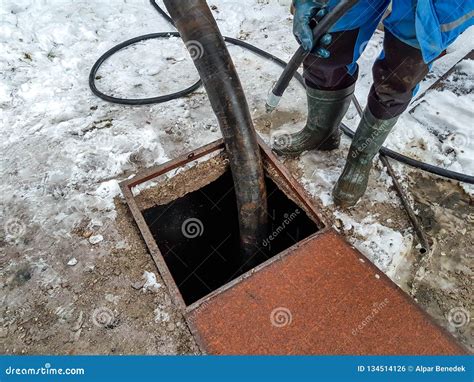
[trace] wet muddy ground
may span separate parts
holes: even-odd
[[[1,258],[15,265],[2,268],[2,286],[9,304],[1,303],[2,328],[0,332],[4,353],[64,353],[69,354],[92,353],[126,354],[130,353],[165,354],[186,354],[199,352],[180,313],[173,305],[124,202],[119,197],[115,203],[118,213],[115,227],[108,227],[101,232],[108,241],[98,249],[90,245],[89,251],[100,252],[100,260],[93,265],[68,266],[62,259],[53,260],[45,250],[34,262],[28,257],[21,259],[21,253],[10,250]],[[469,322],[472,304],[472,250],[474,243],[474,209],[471,198],[456,184],[412,171],[408,178],[407,185],[426,232],[433,240],[432,252],[421,256],[415,243],[399,262],[399,266],[392,279],[408,293],[439,323],[472,349],[472,327]],[[392,228],[404,229],[409,225],[403,211],[391,205],[380,203],[370,208],[372,213],[390,217]],[[143,271],[155,273],[159,287],[144,287]],[[87,239],[91,234],[85,221],[72,235]],[[68,258],[85,248],[66,249]],[[49,243],[49,248],[57,250],[61,243]],[[51,275],[51,264],[61,272]],[[353,211],[354,216],[361,212]]]
[[[406,275],[405,288],[426,311],[439,322],[447,322],[446,328],[460,339],[473,352],[474,342],[472,335],[472,321],[473,287],[472,283],[474,266],[474,210],[473,199],[468,195],[457,185],[447,181],[417,174],[412,174],[409,178],[410,189],[414,199],[414,205],[418,212],[423,226],[426,232],[434,241],[431,252],[421,256],[417,254],[408,260],[412,270]]]

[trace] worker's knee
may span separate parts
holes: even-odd
[[[391,118],[400,114],[406,109],[413,96],[418,84],[425,76],[428,73],[429,67],[423,60],[420,50],[410,46],[401,41],[388,32],[386,32],[384,42],[384,54],[374,64],[373,71],[374,84],[369,95],[369,107],[376,117],[384,119]]]
[[[357,65],[354,66],[355,70],[351,71],[347,66],[333,67],[334,66],[321,65],[311,59],[309,64],[305,63],[304,77],[307,86],[317,89],[328,90],[340,90],[348,87],[355,83],[358,73]]]
[[[409,45],[403,42],[387,31],[385,34],[384,45],[384,51],[383,56],[374,63],[373,70],[374,84],[378,87],[387,87],[397,93],[403,93],[412,90],[424,77],[427,73],[429,67],[424,61],[420,50]]]

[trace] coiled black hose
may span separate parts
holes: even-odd
[[[202,85],[201,80],[183,90],[173,93],[156,97],[137,99],[127,99],[110,96],[98,90],[95,83],[95,79],[100,66],[115,53],[129,46],[142,41],[159,38],[180,37],[179,32],[162,32],[144,35],[136,37],[121,43],[115,46],[102,55],[92,67],[89,76],[89,85],[91,90],[95,95],[104,100],[109,102],[128,105],[143,105],[161,103],[185,96],[191,93]],[[474,184],[474,176],[453,171],[429,164],[409,157],[384,147],[382,147],[380,152],[393,159],[399,162],[430,173],[453,180],[470,184]],[[224,36],[225,41],[251,51],[260,56],[273,62],[283,68],[287,66],[286,62],[267,52],[246,42],[233,38]],[[150,0],[151,4],[159,14],[167,20],[170,24],[174,26],[173,21],[156,2],[155,0]],[[354,133],[350,128],[342,123],[341,128],[344,133],[352,139]],[[305,88],[304,78],[296,71],[294,78]]]

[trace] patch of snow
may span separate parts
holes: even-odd
[[[103,241],[103,236],[99,234],[97,235],[93,235],[89,238],[89,242],[94,245],[95,245]]]
[[[351,232],[348,236],[352,244],[363,253],[383,272],[391,276],[398,265],[398,261],[410,250],[413,242],[413,237],[411,234],[398,232],[377,222],[375,218],[369,215],[361,221],[357,221],[347,214],[340,211],[335,211],[334,215],[343,222],[343,232]]]
[[[145,278],[145,282],[143,285],[142,290],[145,291],[149,290],[155,292],[162,286],[161,284],[157,282],[156,277],[156,275],[152,272],[145,271],[143,275],[144,280]]]
[[[119,302],[121,297],[119,295],[115,295],[110,293],[107,293],[105,296],[105,300],[114,304],[115,305],[117,305]]]
[[[75,258],[73,258],[71,259],[67,262],[68,267],[69,266],[75,266],[78,262],[79,261]]]
[[[155,323],[169,322],[170,320],[170,314],[166,311],[164,306],[163,305],[159,305],[154,311],[155,316],[154,319]]]

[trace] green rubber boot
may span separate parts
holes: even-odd
[[[350,147],[345,167],[335,186],[333,193],[333,197],[335,204],[341,207],[349,207],[355,205],[360,198],[362,197],[366,190],[373,159],[380,149],[391,130],[398,120],[398,116],[387,120],[380,120],[373,116],[367,107],[364,112]]]
[[[297,156],[305,151],[314,149],[324,151],[332,150],[339,147],[341,133],[339,127],[341,121],[347,111],[351,101],[351,97],[354,91],[355,84],[345,89],[333,91],[325,90],[319,90],[307,87],[307,96],[308,112],[307,121],[305,127],[297,133],[280,135],[276,137],[272,148],[278,155],[293,156]]]

